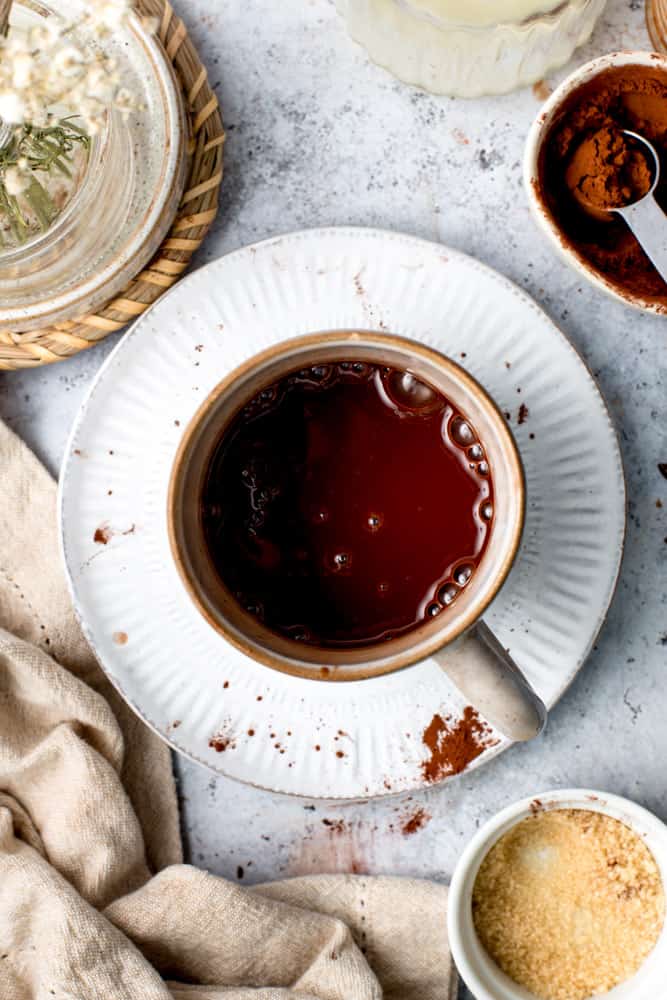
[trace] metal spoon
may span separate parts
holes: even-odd
[[[653,166],[653,180],[650,188],[639,200],[623,207],[604,209],[594,206],[594,214],[602,216],[614,213],[623,218],[640,244],[644,252],[665,282],[667,282],[667,217],[655,198],[654,193],[660,178],[660,161],[656,149],[646,138],[630,130],[622,130],[623,134],[633,139],[642,145],[650,155]]]

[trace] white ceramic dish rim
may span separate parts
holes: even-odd
[[[472,917],[471,896],[478,870],[488,851],[507,831],[539,809],[583,809],[607,815],[623,822],[642,838],[653,854],[660,871],[664,886],[667,887],[667,826],[651,812],[631,800],[612,794],[588,789],[562,789],[542,793],[520,800],[496,814],[476,834],[459,859],[452,879],[448,904],[448,939],[456,966],[467,986],[478,1000],[535,1000],[534,994],[519,986],[497,968],[484,950],[475,933]],[[659,995],[664,985],[667,966],[667,920],[655,947],[636,975],[602,996],[614,1000],[650,1000]]]
[[[100,289],[119,277],[142,251],[159,222],[166,201],[178,182],[181,166],[184,137],[184,115],[177,83],[172,69],[156,37],[145,28],[137,14],[131,14],[128,32],[144,50],[145,58],[153,67],[155,85],[159,90],[163,105],[167,144],[160,174],[159,197],[154,197],[130,239],[121,246],[102,270],[93,272],[86,281],[41,301],[33,303],[27,311],[19,306],[8,309],[0,309],[0,325],[19,324],[28,318],[32,322],[58,316],[82,302],[84,310],[86,300]]]
[[[186,284],[194,283],[201,279],[205,266],[182,280],[155,304],[132,326],[103,363],[83,403],[69,436],[63,473],[60,478],[58,503],[59,535],[62,557],[67,570],[67,580],[76,615],[89,642],[103,665],[105,660],[97,646],[94,631],[85,618],[79,602],[65,543],[64,514],[67,480],[67,464],[74,453],[80,425],[84,423],[95,388],[111,369],[126,340],[134,336],[150,317],[151,313]],[[404,787],[350,795],[306,793],[283,789],[257,781],[239,777],[184,745],[175,729],[166,730],[150,718],[137,702],[127,695],[119,678],[105,666],[106,674],[124,699],[147,725],[176,751],[216,773],[248,785],[278,794],[330,801],[351,801],[382,797],[389,798],[406,792]],[[434,242],[395,231],[343,226],[317,228],[278,235],[228,253],[221,258],[237,258],[250,253],[254,260],[259,250],[272,250],[286,243],[323,240],[328,238],[349,239],[391,240],[417,249],[434,250]],[[606,414],[608,426],[614,435],[621,477],[619,488],[626,503],[625,483],[617,435],[606,404],[588,368],[570,340],[544,313],[538,304],[508,278],[474,258],[443,245],[439,248],[450,258],[458,258],[490,278],[540,315],[559,337],[564,347],[583,365]],[[613,576],[606,583],[605,605],[594,625],[594,629],[574,668],[563,677],[548,705],[553,706],[566,692],[585,662],[605,623],[608,609],[617,588],[623,551],[623,535]],[[464,774],[490,761],[511,744],[502,738],[496,745],[488,749],[465,769]],[[421,782],[410,786],[410,790],[422,786]],[[215,260],[209,267],[217,265]]]
[[[545,233],[559,254],[575,271],[612,298],[641,311],[664,315],[665,308],[628,292],[623,292],[589,264],[564,242],[562,232],[537,195],[535,186],[539,183],[538,172],[538,159],[546,135],[566,98],[576,89],[610,67],[632,65],[651,67],[658,65],[667,72],[667,56],[647,51],[630,50],[609,53],[588,62],[569,75],[554,91],[542,106],[529,131],[525,147],[523,165],[524,184],[531,212],[541,231]]]

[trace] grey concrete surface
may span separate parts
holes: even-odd
[[[518,797],[565,785],[588,786],[629,795],[667,820],[667,483],[657,465],[667,461],[667,319],[636,314],[585,284],[555,256],[532,224],[522,188],[520,165],[525,134],[540,105],[532,90],[472,102],[432,97],[393,80],[349,40],[330,0],[180,0],[180,9],[208,65],[227,124],[226,172],[219,218],[196,262],[200,265],[222,253],[270,235],[319,224],[358,224],[399,229],[452,245],[496,267],[530,292],[572,339],[599,380],[620,432],[629,490],[627,548],[618,592],[599,642],[579,678],[553,714],[547,732],[534,744],[514,748],[487,768],[407,799],[331,806],[273,796],[223,780],[186,761],[176,761],[189,859],[217,873],[248,883],[306,872],[356,870],[447,879],[466,840],[493,812]],[[0,413],[57,475],[68,428],[91,380],[116,338],[53,369],[0,375]],[[622,47],[648,48],[641,2],[612,0],[588,47],[576,54],[570,68],[590,57]],[[418,807],[429,817],[420,830],[408,836],[400,828]]]

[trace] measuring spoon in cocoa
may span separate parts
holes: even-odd
[[[579,192],[578,201],[596,218],[608,218],[613,214],[621,217],[625,221],[647,256],[665,282],[667,282],[667,216],[655,198],[655,191],[660,179],[660,159],[654,146],[643,136],[633,131],[623,129],[622,134],[639,144],[645,151],[651,169],[652,179],[650,187],[642,197],[632,203],[620,206],[604,207],[588,202]]]

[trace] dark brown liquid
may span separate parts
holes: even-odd
[[[220,578],[242,605],[272,630],[293,639],[323,647],[358,647],[391,638],[446,610],[473,575],[487,543],[493,515],[493,489],[484,451],[472,428],[444,396],[405,373],[358,362],[321,365],[288,376],[259,393],[231,422],[216,446],[209,465],[201,503],[202,523],[207,546]]]

